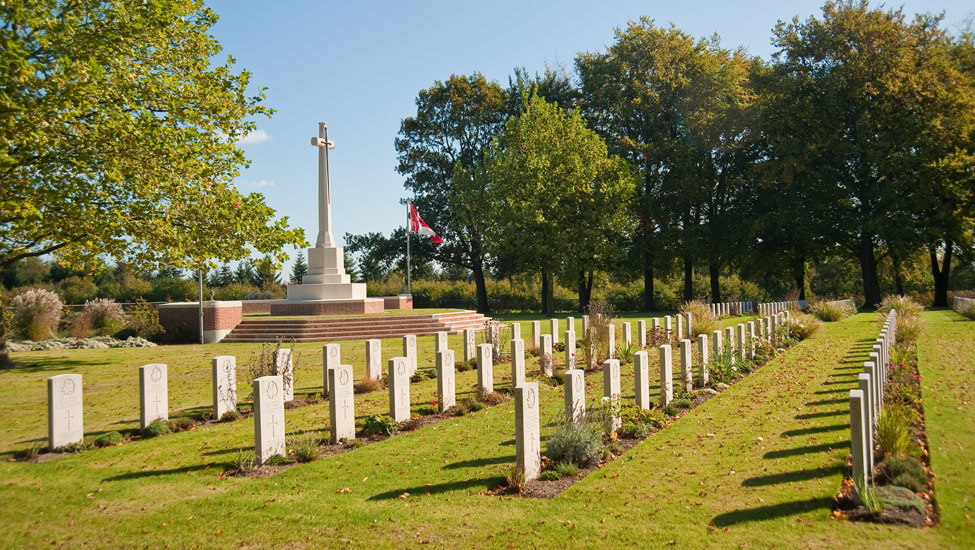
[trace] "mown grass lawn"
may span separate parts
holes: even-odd
[[[479,493],[496,485],[514,462],[514,406],[510,402],[286,471],[266,479],[245,479],[220,475],[236,452],[253,448],[253,423],[247,419],[39,463],[0,462],[2,541],[4,547],[46,546],[141,547],[330,547],[350,545],[384,547],[603,547],[614,544],[648,548],[670,545],[682,548],[725,547],[967,547],[973,542],[971,526],[927,531],[830,520],[832,498],[842,478],[848,443],[848,392],[878,330],[873,315],[864,314],[833,324],[643,442],[623,456],[551,500],[487,497]],[[137,367],[150,361],[170,364],[170,414],[209,406],[209,357],[232,353],[244,360],[258,346],[239,344],[142,349],[23,353],[14,355],[25,367],[0,373],[0,449],[8,455],[46,434],[45,377],[66,371],[85,374],[85,422],[88,435],[138,423]],[[321,391],[321,344],[300,344],[296,386],[298,395]],[[328,425],[327,403],[286,411],[288,432],[321,431]],[[541,386],[542,422],[553,420],[563,405],[562,388]],[[387,394],[378,392],[356,397],[357,417],[387,409]],[[412,384],[413,409],[429,406],[435,398],[435,380]],[[354,364],[356,378],[363,376],[364,349],[343,345],[343,361]],[[432,368],[433,338],[419,340],[420,368]],[[602,396],[602,376],[598,373],[587,376],[587,398]],[[469,392],[474,384],[474,371],[457,374],[458,392]],[[632,399],[632,365],[623,367],[623,399]],[[400,354],[399,340],[385,340],[383,358]],[[499,387],[507,387],[508,364],[494,368]],[[940,483],[938,497],[944,510],[954,497],[942,495]],[[460,351],[460,337],[451,337],[450,346]],[[250,393],[241,383],[241,399]],[[543,439],[552,431],[543,425]]]

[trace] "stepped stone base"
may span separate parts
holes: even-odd
[[[275,300],[270,303],[270,315],[323,315],[354,314],[383,313],[385,309],[385,303],[383,298],[363,298],[365,299],[343,300]]]

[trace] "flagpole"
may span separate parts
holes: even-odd
[[[410,202],[407,203],[407,224],[406,228],[407,238],[407,294],[411,296],[411,267],[410,244],[411,221]]]

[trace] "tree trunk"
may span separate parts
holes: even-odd
[[[691,255],[689,253],[684,256],[684,300],[689,301],[693,300],[693,264]]]
[[[871,235],[865,233],[861,236],[859,248],[857,254],[860,265],[863,287],[865,303],[866,307],[872,307],[881,303],[881,294],[879,286],[877,270],[877,264]]]
[[[891,254],[891,258],[893,267],[895,286],[895,292],[900,296],[905,296],[904,285],[904,280],[902,274],[902,263],[898,255],[894,254]]]
[[[0,369],[6,369],[15,365],[10,358],[7,343],[10,319],[10,313],[7,307],[7,293],[0,285]],[[2,278],[2,269],[0,269],[0,278]]]
[[[929,247],[929,252],[934,283],[934,307],[948,307],[947,295],[953,244],[952,240],[946,240],[944,256],[941,265],[939,266],[936,247]]]
[[[541,290],[541,303],[542,313],[550,317],[554,315],[555,311],[554,304],[554,278],[553,274],[549,273],[547,269],[543,268],[541,274],[542,281]]]
[[[656,311],[654,293],[654,269],[652,264],[648,261],[645,265],[644,272],[644,286],[643,309],[648,312]]]
[[[721,302],[719,265],[714,261],[709,259],[709,273],[711,292],[711,303],[719,303]]]
[[[490,313],[488,302],[488,296],[486,288],[486,283],[483,270],[483,263],[480,261],[476,261],[472,270],[473,277],[476,289],[477,305],[477,312],[485,314]]]
[[[586,313],[591,302],[591,293],[593,281],[593,271],[589,270],[588,272],[580,270],[578,276],[578,285],[579,307],[581,312]]]
[[[799,293],[798,300],[806,300],[805,291],[805,261],[803,255],[795,265],[793,271],[793,276]]]

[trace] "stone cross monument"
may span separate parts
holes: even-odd
[[[307,250],[308,271],[300,284],[288,285],[287,300],[271,302],[271,314],[323,314],[346,313],[374,313],[384,311],[383,299],[367,299],[366,285],[362,283],[352,283],[344,268],[343,248],[335,246],[331,224],[331,200],[328,161],[328,149],[334,149],[335,143],[327,139],[327,123],[319,122],[319,136],[311,138],[311,145],[318,149],[318,196],[319,224],[315,247]]]

